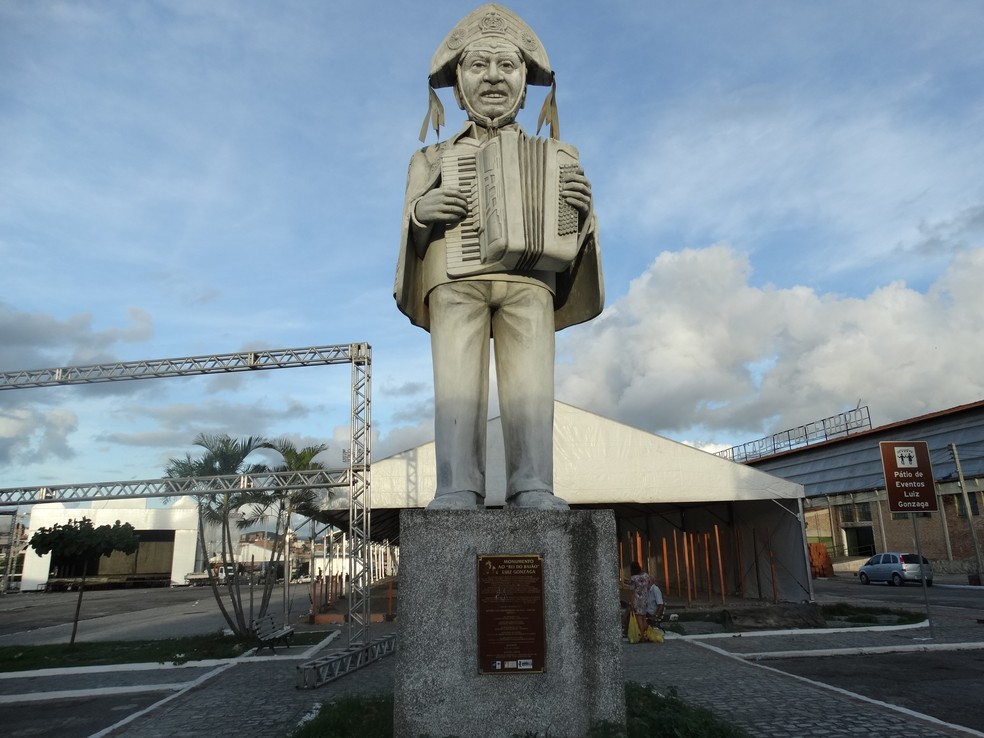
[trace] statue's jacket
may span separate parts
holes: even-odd
[[[438,225],[433,229],[425,258],[419,256],[414,244],[412,212],[417,200],[440,183],[442,155],[454,153],[459,147],[475,148],[474,124],[468,123],[462,131],[445,141],[425,147],[414,154],[410,161],[403,214],[401,244],[394,288],[394,296],[399,308],[416,325],[429,331],[430,317],[427,301],[427,292],[439,283],[455,281],[439,265],[444,263],[444,228]],[[491,280],[530,281],[542,283],[554,293],[555,331],[583,322],[600,314],[604,305],[604,290],[596,218],[592,209],[580,226],[578,255],[567,270],[554,274],[509,272],[464,278],[472,280]]]

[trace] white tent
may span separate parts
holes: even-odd
[[[670,590],[688,598],[741,596],[791,601],[813,599],[802,518],[803,486],[559,402],[555,404],[555,493],[575,507],[614,509],[618,522],[623,564],[637,558]],[[372,463],[372,518],[384,524],[386,512],[425,506],[432,499],[437,480],[433,441]],[[504,458],[499,418],[489,420],[486,507],[502,506],[505,495]]]
[[[555,492],[573,505],[621,503],[699,503],[781,499],[795,501],[804,497],[802,486],[680,443],[620,423],[556,401],[554,428]],[[372,496],[374,508],[405,508],[422,507],[432,500],[436,482],[434,442],[430,442],[375,462],[372,468]],[[502,506],[505,496],[504,457],[500,421],[496,418],[489,421],[486,506]]]

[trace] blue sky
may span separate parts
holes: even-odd
[[[976,0],[775,0],[771,2],[567,2],[512,2],[542,39],[557,73],[562,137],[576,145],[594,188],[606,278],[607,308],[601,318],[558,335],[557,397],[565,402],[699,447],[722,448],[867,404],[876,426],[984,398],[981,284],[984,279],[984,7]],[[376,458],[432,438],[429,338],[398,313],[391,296],[406,170],[426,108],[426,73],[433,51],[471,2],[186,1],[0,1],[0,371],[366,341],[373,346],[373,422]],[[340,461],[348,430],[349,370],[325,368],[0,393],[0,487],[154,477],[201,432],[290,437],[300,444],[328,442],[327,461]],[[532,130],[545,91],[532,87],[520,121]],[[464,120],[447,89],[448,135]]]

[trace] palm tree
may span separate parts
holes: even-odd
[[[164,477],[181,478],[260,473],[268,470],[261,464],[247,464],[246,459],[253,451],[267,446],[266,438],[252,436],[236,440],[225,434],[216,435],[200,434],[192,442],[205,450],[199,458],[193,458],[189,453],[182,459],[170,459]],[[196,494],[199,517],[199,542],[202,550],[207,552],[205,537],[205,524],[221,526],[221,563],[231,564],[234,571],[238,572],[231,530],[232,513],[244,505],[257,502],[257,494],[248,489],[235,492],[224,490],[209,491],[208,485],[203,485],[202,493]],[[244,613],[238,576],[232,576],[229,590],[232,614],[226,609],[211,567],[207,567],[210,583],[217,603],[231,630],[238,636],[245,636],[249,629]],[[245,525],[242,521],[236,521],[241,526]]]
[[[293,515],[298,514],[317,520],[321,509],[320,491],[304,487],[296,490],[282,489],[258,498],[252,502],[251,514],[245,517],[245,525],[254,525],[272,513],[275,520],[274,540],[281,543],[271,551],[269,567],[270,572],[282,560],[286,565],[286,553],[289,542],[290,523]],[[300,449],[285,437],[272,442],[265,442],[262,447],[277,451],[285,462],[272,471],[279,472],[304,471],[324,469],[324,465],[314,459],[329,447],[325,444],[310,445]],[[266,614],[273,591],[273,577],[267,576],[259,610],[260,617]],[[285,581],[291,576],[285,565],[284,575]]]

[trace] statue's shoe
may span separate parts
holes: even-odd
[[[437,497],[428,504],[426,509],[431,510],[474,510],[482,507],[479,503],[480,498],[476,493],[467,490],[443,494]]]
[[[565,511],[570,509],[568,504],[563,500],[550,492],[545,490],[530,490],[532,491],[520,492],[507,499],[506,503],[506,507],[545,510],[552,510]]]

